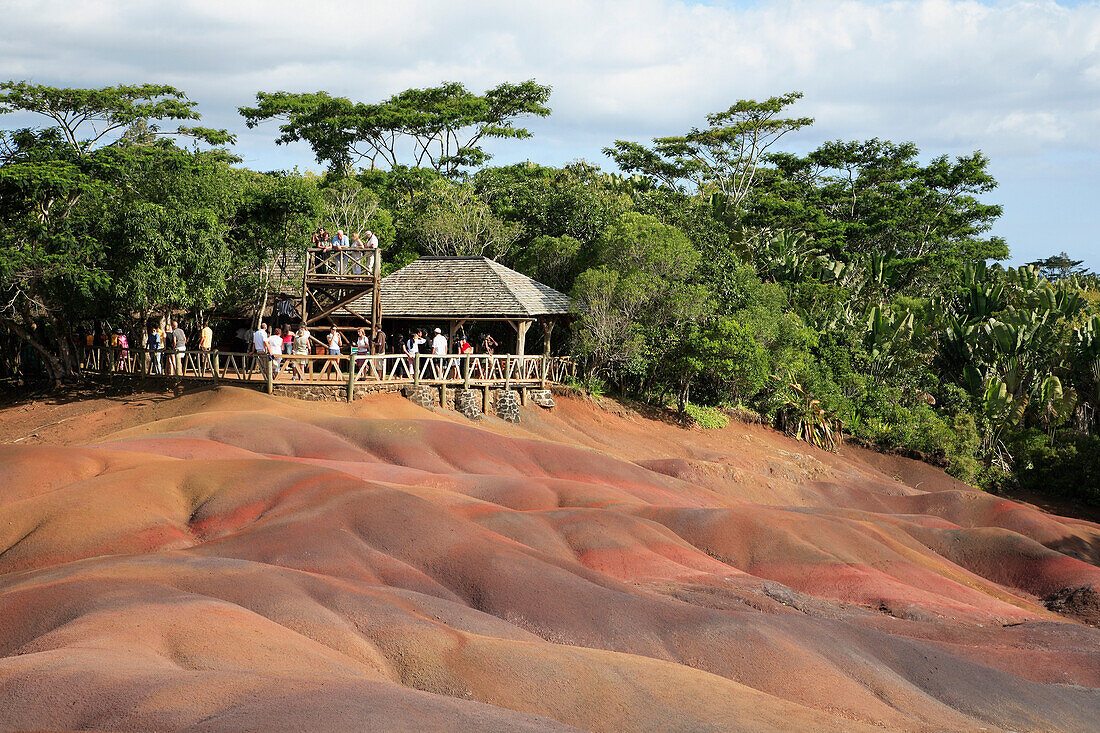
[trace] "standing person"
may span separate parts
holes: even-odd
[[[209,352],[212,348],[213,331],[209,324],[205,324],[200,331],[199,347],[200,351]]]
[[[333,237],[331,244],[331,248],[336,251],[335,260],[337,274],[346,274],[347,268],[348,255],[344,252],[349,248],[349,240],[341,228]]]
[[[128,339],[121,328],[116,330],[118,353],[118,360],[117,371],[123,372],[127,371],[126,367],[128,359],[128,348],[129,346]]]
[[[410,337],[403,343],[403,350],[410,375],[412,377],[412,372],[415,368],[415,358],[419,351],[420,347],[426,343],[426,339],[423,336],[423,331],[417,330],[410,334]]]
[[[266,372],[267,344],[268,335],[267,330],[267,324],[261,322],[259,328],[253,334],[252,352],[255,354],[255,366],[262,374]]]
[[[210,353],[212,347],[213,331],[208,323],[203,325],[200,331],[199,342],[199,349],[202,354],[202,365],[203,369],[213,372],[213,364],[211,360]]]
[[[357,232],[351,234],[350,250],[351,268],[352,275],[363,275],[362,260],[365,246],[360,237],[359,233]]]
[[[437,379],[442,378],[445,363],[444,360],[448,352],[448,341],[447,337],[443,335],[441,329],[437,327],[434,330],[434,335],[431,346],[433,358],[433,369]]]
[[[498,344],[489,333],[485,333],[482,337],[482,350],[485,355],[484,362],[478,367],[486,379],[491,378],[494,364],[494,351]]]
[[[283,353],[283,336],[280,328],[276,327],[271,335],[267,340],[267,350],[268,356],[272,361],[273,375],[276,379],[280,373],[281,365],[281,356]]]
[[[360,245],[366,252],[366,257],[361,259],[366,261],[365,270],[367,274],[373,273],[375,264],[375,259],[379,245],[379,241],[376,235],[372,231],[368,230],[364,233],[365,241],[361,241]]]
[[[379,358],[373,359],[375,375],[381,378],[385,376],[385,358],[387,345],[385,332],[379,327],[374,327],[371,340],[371,348],[372,354]]]
[[[313,235],[312,240],[313,247],[320,249],[321,253],[318,255],[319,261],[317,265],[317,274],[326,274],[328,270],[326,262],[331,247],[329,235],[322,225]]]
[[[359,328],[357,332],[357,338],[356,342],[357,352],[357,356],[355,366],[357,377],[361,378],[367,362],[367,357],[371,348],[371,339],[367,336],[365,328]]]
[[[489,333],[483,334],[482,343],[484,353],[491,356],[494,355],[494,351],[498,344]]]
[[[146,345],[147,351],[150,359],[149,368],[151,373],[158,375],[163,374],[161,350],[163,345],[159,331],[156,326],[152,326],[149,330]]]
[[[175,362],[176,376],[183,376],[184,368],[184,353],[186,349],[187,339],[185,333],[176,321],[172,321],[172,334],[175,351],[173,355],[173,361]]]
[[[163,346],[165,354],[165,359],[167,363],[167,372],[170,376],[175,374],[175,347],[174,332],[169,321],[166,329],[161,329]]]
[[[474,349],[463,332],[460,337],[457,347],[457,352],[464,355],[473,353]]]
[[[335,325],[331,326],[326,339],[328,346],[328,353],[329,357],[339,357],[342,353],[343,336],[337,329]],[[328,373],[331,368],[335,368],[337,378],[341,379],[343,375],[339,365],[339,359],[328,358],[325,362],[320,374],[322,376]]]
[[[308,357],[310,353],[310,333],[306,325],[303,322],[295,333],[293,340],[293,354],[296,356],[303,356]],[[305,373],[303,367],[303,361],[309,360],[295,359],[291,362],[294,373],[291,379],[296,379],[305,380]],[[312,367],[310,371],[312,374]]]

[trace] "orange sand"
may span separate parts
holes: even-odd
[[[622,406],[561,398],[553,413],[530,407],[520,426],[423,410],[396,396],[377,396],[351,405],[302,403],[225,387],[167,398],[152,395],[64,405],[23,405],[0,412],[0,454],[0,729],[216,729],[747,730],[1094,730],[1100,711],[1100,630],[1043,607],[1043,595],[1100,583],[1100,527],[975,491],[925,465],[848,448],[838,457],[755,425],[704,432],[648,420]]]

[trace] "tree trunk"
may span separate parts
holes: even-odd
[[[43,357],[53,387],[56,388],[60,386],[64,372],[63,366],[56,356],[39,340],[31,332],[9,317],[3,317],[3,322],[21,339],[25,341]]]

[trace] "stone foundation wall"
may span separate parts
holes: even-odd
[[[497,394],[494,407],[495,414],[501,419],[514,423],[520,422],[520,401],[519,392],[512,390],[500,390]]]
[[[301,386],[281,385],[277,383],[273,387],[274,394],[309,401],[338,401],[342,402],[346,400],[347,390],[346,384],[319,385]],[[359,399],[371,394],[400,392],[402,388],[397,385],[371,385],[361,386],[357,384],[354,390],[354,399]]]
[[[486,406],[484,388],[466,389],[449,387],[445,390],[444,405],[440,405],[440,387],[424,385],[418,387],[411,385],[357,385],[354,392],[354,399],[360,399],[368,395],[381,392],[392,393],[399,392],[416,404],[427,409],[441,408],[456,411],[471,420],[481,420],[487,413],[516,424],[521,420],[521,396],[519,391],[490,388]],[[342,402],[346,400],[346,384],[334,383],[330,385],[313,385],[305,386],[282,384],[274,385],[274,394],[309,401]],[[554,406],[552,391],[528,388],[527,398],[536,405],[548,409]]]
[[[483,395],[481,391],[473,389],[468,390],[464,389],[454,390],[454,409],[469,419],[474,421],[481,420],[483,416],[482,409]]]
[[[403,394],[409,399],[416,404],[427,409],[432,409],[437,405],[438,388],[427,386],[407,386],[402,389]]]

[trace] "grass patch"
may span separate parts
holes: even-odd
[[[705,429],[718,429],[723,428],[729,425],[730,420],[729,416],[717,408],[708,406],[702,406],[689,403],[686,406],[686,412],[696,424]]]

